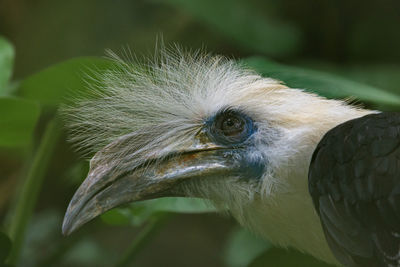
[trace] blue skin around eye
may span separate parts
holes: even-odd
[[[251,159],[248,156],[249,151],[245,150],[244,150],[237,152],[240,154],[240,158],[239,163],[241,167],[239,173],[240,173],[240,177],[243,177],[247,179],[260,179],[262,176],[266,167],[265,161],[260,157],[260,158],[255,159]],[[249,149],[253,149],[255,148],[251,148]]]
[[[245,123],[245,130],[241,133],[239,138],[232,139],[222,135],[221,132],[215,129],[215,119],[227,110],[226,109],[210,117],[205,122],[206,130],[211,140],[216,143],[234,149],[226,152],[226,155],[232,154],[237,160],[240,167],[238,172],[238,176],[248,179],[260,179],[266,167],[265,160],[261,157],[248,156],[251,154],[254,155],[255,145],[252,136],[257,130],[257,128],[252,119],[241,111],[234,111],[236,115],[241,117]]]

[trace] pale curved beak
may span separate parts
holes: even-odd
[[[133,167],[116,168],[119,163],[114,160],[99,161],[95,160],[96,156],[91,160],[91,167],[87,177],[78,189],[70,202],[63,221],[62,231],[64,235],[68,235],[87,222],[110,209],[125,203],[167,196],[184,196],[179,192],[173,190],[175,186],[185,180],[197,178],[214,177],[224,177],[240,170],[241,164],[233,157],[231,149],[218,146],[209,141],[194,140],[193,145],[178,148],[166,153],[167,156],[160,159],[148,159],[143,165]],[[117,146],[122,145],[128,140],[119,138]],[[95,155],[105,152],[101,151]]]

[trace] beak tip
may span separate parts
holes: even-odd
[[[73,219],[76,217],[68,211],[67,212],[64,217],[62,225],[62,235],[67,236],[68,236],[73,232],[80,226],[77,220]]]
[[[63,236],[67,236],[71,234],[72,233],[72,229],[71,224],[69,219],[68,221],[68,217],[65,217],[62,225],[62,234]]]

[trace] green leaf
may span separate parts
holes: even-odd
[[[260,256],[253,262],[248,267],[282,267],[280,266],[289,267],[296,267],[300,266],[315,267],[333,267],[335,266],[320,261],[313,257],[302,253],[297,251],[278,248],[271,248]]]
[[[88,91],[88,83],[95,82],[94,79],[88,79],[88,77],[94,78],[105,71],[112,69],[115,67],[114,61],[101,58],[91,57],[83,57],[68,60],[50,67],[25,79],[19,86],[18,91],[18,95],[28,99],[37,101],[44,105],[54,107],[65,101],[67,97],[77,93],[81,94]]]
[[[115,208],[101,215],[101,219],[106,223],[112,225],[129,225],[127,224],[139,225],[141,224],[141,220],[140,222],[135,221],[132,213],[130,209],[128,208]]]
[[[366,63],[362,64],[342,65],[324,61],[316,60],[301,60],[299,61],[295,61],[294,65],[304,68],[327,72],[361,83],[384,89],[384,90],[395,94],[399,94],[400,74],[400,64]]]
[[[12,244],[10,239],[7,235],[2,232],[0,232],[0,264],[5,262],[10,252]]]
[[[2,95],[6,94],[6,88],[12,73],[14,57],[14,49],[12,45],[4,38],[0,36],[0,95]]]
[[[212,212],[216,211],[214,207],[203,199],[195,198],[170,197],[169,197],[165,197],[167,198],[162,198],[145,201],[140,202],[131,205],[135,206],[142,206],[155,211],[171,212],[182,213],[199,213]]]
[[[0,97],[0,147],[19,147],[27,145],[30,143],[34,129],[40,113],[38,105],[34,102],[16,98]]]
[[[341,76],[349,78],[353,80],[383,88],[393,93],[397,94],[399,93],[400,75],[400,65],[372,65],[363,64],[365,65],[353,66],[349,68],[341,69],[338,71]]]
[[[256,259],[260,255],[271,247],[271,244],[266,241],[259,238],[243,228],[237,227],[231,234],[228,240],[224,257],[224,261],[228,267],[242,267],[247,266]]]
[[[286,55],[292,53],[301,47],[301,33],[295,26],[288,23],[275,20],[256,9],[249,1],[243,1],[221,0],[217,1],[211,0],[194,1],[180,0],[158,0],[158,1],[167,3],[182,9],[188,12],[196,18],[208,25],[214,30],[216,30],[252,53],[256,52],[264,54],[277,56]]]
[[[13,248],[10,255],[9,262],[15,265],[18,261],[21,253],[21,249],[24,244],[26,229],[35,208],[36,204],[42,185],[45,176],[48,168],[54,156],[54,150],[57,143],[62,132],[62,127],[57,117],[55,115],[47,124],[38,146],[34,154],[32,162],[30,163],[29,170],[22,184],[18,194],[15,200],[13,216],[11,218],[9,225],[9,234],[13,241]]]
[[[116,208],[102,215],[101,217],[103,221],[109,224],[120,225],[128,224],[137,225],[141,225],[149,219],[162,213],[168,212],[175,213],[197,213],[214,212],[215,208],[203,199],[195,198],[190,198],[168,197],[157,199],[149,200],[133,203],[122,208]]]
[[[367,85],[343,78],[339,76],[319,71],[283,65],[260,57],[254,57],[243,60],[243,62],[248,66],[254,69],[264,76],[280,80],[290,87],[295,88],[299,88],[307,90],[329,98],[337,98],[342,99],[352,97],[367,103],[371,103],[377,106],[387,106],[391,107],[396,106],[400,106],[400,95],[395,94],[372,86]]]

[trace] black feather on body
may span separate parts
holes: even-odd
[[[371,267],[400,266],[400,113],[378,113],[348,121],[330,130],[322,139],[314,152],[309,169],[309,189],[315,207],[320,217],[327,241],[336,258],[345,266],[366,266]]]

